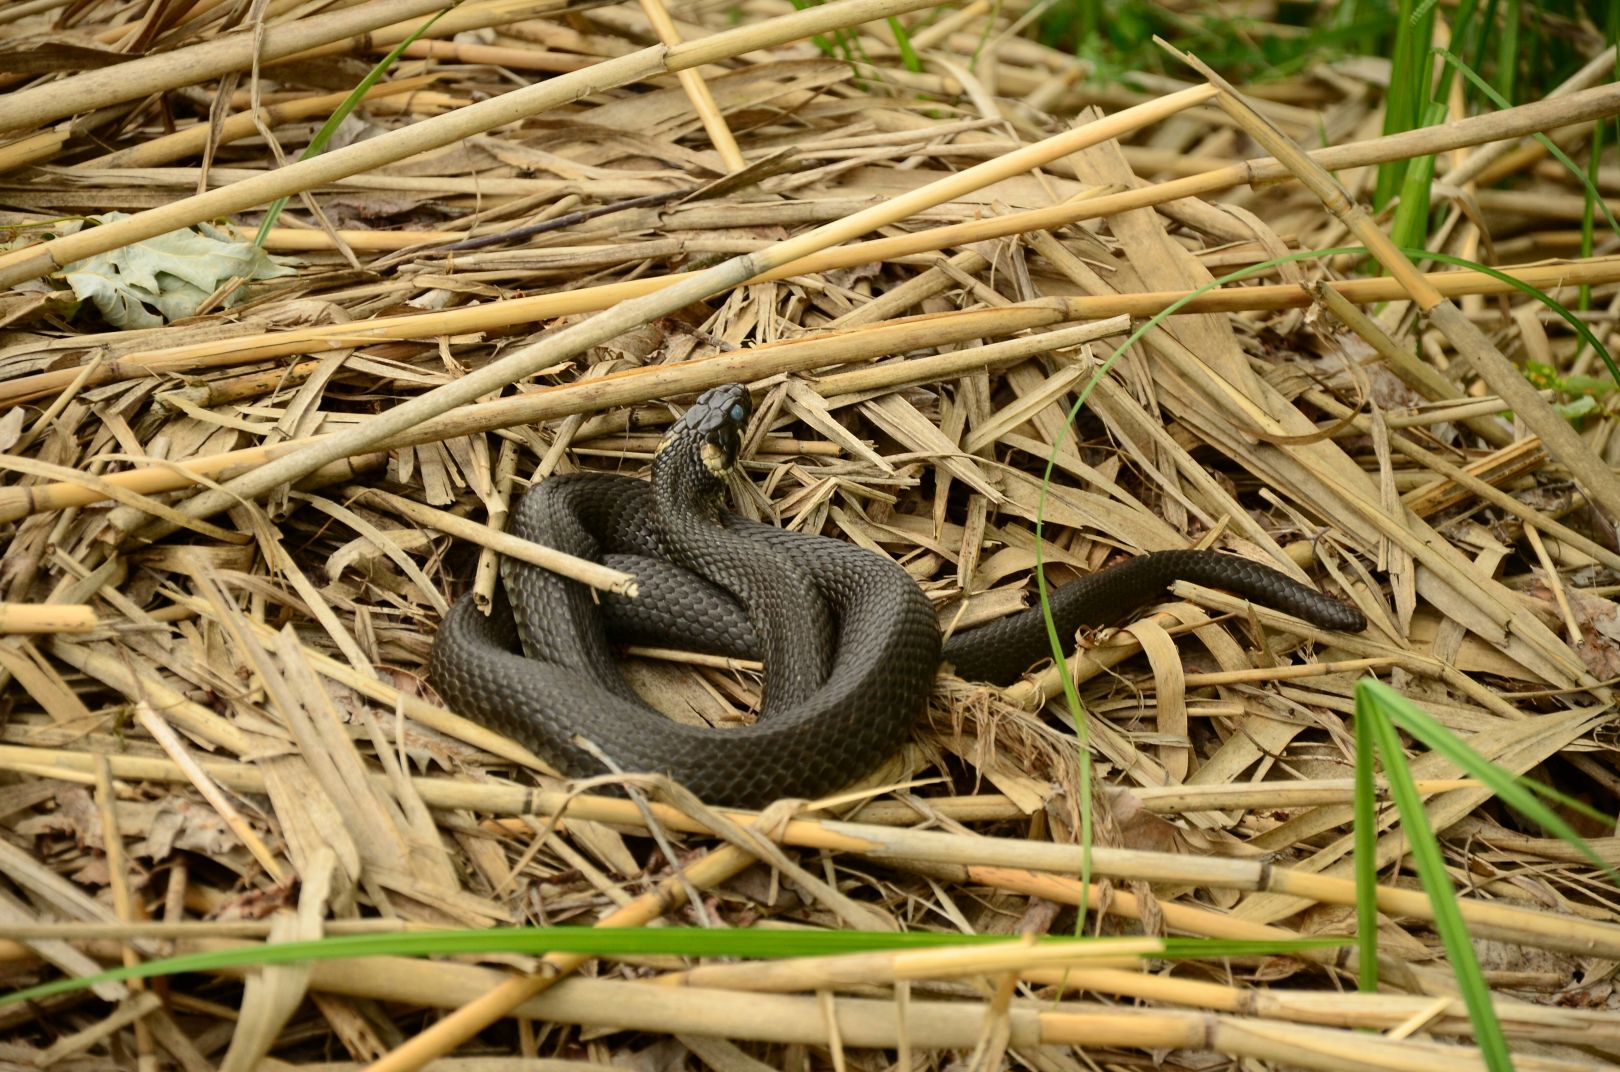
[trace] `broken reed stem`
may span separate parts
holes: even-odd
[[[86,604],[64,603],[40,604],[25,604],[10,602],[0,602],[0,635],[25,634],[31,635],[63,633],[80,633],[92,631],[100,624],[94,608]]]
[[[1467,394],[1426,361],[1419,360],[1405,348],[1399,345],[1380,325],[1334,288],[1319,280],[1311,288],[1314,295],[1334,317],[1372,346],[1402,381],[1431,401],[1463,400]],[[1466,418],[1463,422],[1469,430],[1494,446],[1502,447],[1512,440],[1512,430],[1495,416]]]
[[[747,164],[735,139],[708,87],[696,69],[688,68],[677,72],[677,78],[694,110],[701,120],[713,146],[730,172],[745,171]],[[641,10],[664,45],[673,47],[682,44],[682,39],[662,0],[640,0]]]
[[[256,111],[237,112],[224,120],[215,137],[208,121],[199,121],[186,128],[113,153],[71,165],[70,170],[156,167],[201,152],[213,135],[215,146],[258,135],[261,125],[273,127],[312,117],[327,116],[347,101],[351,93],[333,93],[263,106]],[[437,81],[440,75],[430,74],[378,84],[367,91],[361,99],[367,101],[413,91]]]
[[[1492,504],[1523,524],[1588,555],[1613,570],[1620,571],[1620,555],[1541,511],[1421,446],[1407,437],[1386,429],[1384,434],[1393,450],[1427,468],[1457,487]],[[1309,401],[1335,419],[1350,419],[1352,427],[1362,434],[1376,435],[1371,418],[1357,415],[1350,408],[1324,392],[1313,390],[1305,393]]]
[[[1160,975],[1144,969],[1143,958],[1152,956],[1153,938],[1090,939],[1084,943],[1004,945],[706,964],[652,978],[654,985],[728,990],[743,993],[788,993],[889,985],[906,980],[950,978],[1011,971],[1027,981],[1077,994],[1088,991],[1208,1010],[1344,1028],[1391,1029],[1422,1013],[1440,1017],[1427,1023],[1428,1030],[1467,1038],[1473,1029],[1463,1002],[1453,998],[1435,1010],[1436,998],[1427,994],[1311,993],[1231,985]],[[1514,999],[1493,995],[1496,1011],[1509,1035],[1580,1043],[1603,1037],[1620,1041],[1620,1026],[1607,1024],[1599,1011],[1565,1011],[1551,1019]]]
[[[137,721],[185,776],[186,780],[215,811],[239,842],[276,882],[283,882],[289,877],[288,871],[218,785],[203,769],[181,739],[179,733],[149,703],[138,701],[134,706]]]
[[[189,373],[208,368],[384,341],[492,330],[518,323],[594,311],[655,289],[642,280],[525,298],[501,300],[444,312],[395,316],[331,329],[307,328],[243,336],[229,340],[137,352],[103,363],[83,382],[90,385],[165,373]],[[1188,291],[1155,291],[1069,298],[1043,298],[1003,307],[1003,311],[1064,308],[1063,320],[1099,319],[1121,315],[1147,318],[1188,297]],[[1309,306],[1313,296],[1295,284],[1223,286],[1210,290],[1179,307],[1178,314],[1272,311]],[[1500,268],[1510,278],[1544,290],[1620,282],[1620,257],[1613,256]],[[60,391],[85,374],[84,368],[69,368],[19,377],[0,385],[0,409]],[[1513,283],[1466,269],[1431,273],[1425,278],[1444,296],[1491,295],[1515,292]],[[1382,277],[1327,282],[1326,286],[1354,304],[1369,304],[1407,297],[1397,281]],[[936,319],[982,312],[936,314]],[[1032,320],[1027,327],[1056,322]]]
[[[1183,179],[1076,203],[860,243],[851,243],[785,269],[781,278],[1062,226],[1123,211],[1211,193],[1288,174],[1283,164],[1268,159],[1251,161]],[[368,158],[362,167],[351,153],[409,131],[439,130],[431,125],[529,91],[523,89],[398,131],[214,191],[73,236],[77,238],[146,220],[150,222],[126,230],[108,249],[294,193],[487,129],[480,118],[471,130],[372,163]],[[1550,125],[1607,117],[1620,111],[1619,83],[1577,93],[1553,102],[1537,102],[1436,127],[1313,151],[1310,157],[1331,168],[1362,166],[1536,133]],[[484,327],[594,310],[658,287],[683,275],[675,275],[487,305],[505,309],[506,315]],[[87,246],[55,247],[63,238],[0,256],[0,288],[54,271],[50,250],[70,261],[106,250]],[[318,331],[303,330],[266,337],[258,357],[310,351],[279,349],[277,341],[322,337]],[[682,56],[691,59],[697,43],[712,49],[722,34],[682,48]],[[236,205],[243,188],[256,183],[265,188]],[[824,12],[840,6],[835,4],[802,13]],[[170,212],[159,225],[153,212]],[[569,75],[530,88],[557,84]],[[285,190],[289,173],[296,182]]]
[[[878,826],[874,824],[799,818],[784,823],[778,839],[781,844],[862,855],[899,862],[969,869],[997,868],[1020,872],[1048,872],[1040,881],[1055,884],[1044,897],[1065,889],[1078,896],[1080,883],[1065,876],[1081,872],[1082,846]],[[1094,847],[1090,870],[1100,878],[1278,893],[1326,904],[1354,905],[1356,894],[1354,881],[1270,866],[1264,862]],[[645,829],[646,819],[634,802],[552,790],[499,787],[435,779],[412,779],[423,802],[436,808],[462,808],[496,814],[557,816],[601,822],[632,829]],[[1458,900],[1465,919],[1476,936],[1620,960],[1620,926],[1464,897]],[[0,767],[38,769],[42,763],[72,771],[91,770],[92,754],[0,745]],[[1376,889],[1380,909],[1392,916],[1432,921],[1433,912],[1423,891],[1381,886]],[[172,765],[149,757],[108,756],[116,777],[175,781],[179,776]],[[204,767],[219,784],[245,792],[263,792],[263,774],[247,764],[206,763]],[[706,824],[669,805],[649,804],[652,817],[669,831],[713,835]],[[721,810],[720,815],[742,824],[754,822],[755,813]],[[1163,904],[1167,921],[1172,910],[1211,915],[1185,905]],[[1254,936],[1258,931],[1216,933],[1220,937]],[[1261,925],[1232,919],[1244,929]],[[1289,933],[1270,927],[1271,937]],[[962,881],[979,881],[964,871]]]
[[[695,361],[627,370],[464,407],[379,443],[384,450],[684,395],[734,381],[749,382],[785,373],[860,362],[915,349],[999,336],[1060,321],[1064,315],[1062,303],[1038,302],[1025,307],[907,318],[863,328],[779,341]],[[92,481],[0,488],[0,521],[15,520],[29,514],[101,501],[110,487],[150,493],[191,486],[188,474],[212,477],[245,473],[325,437],[310,437],[104,476]]]
[[[30,246],[0,258],[0,289],[51,273],[72,262],[220,216],[225,216],[392,163],[608,90],[764,48],[928,6],[933,0],[834,0],[828,4],[750,24],[677,47],[654,46],[608,60],[408,125],[378,136],[116,221]],[[79,110],[82,103],[66,95],[61,82],[39,88],[63,115]],[[15,99],[34,91],[25,91],[0,102],[0,128],[19,125]],[[394,0],[414,12],[434,10],[444,5],[438,0]],[[366,11],[366,29],[377,26],[376,5],[365,5],[344,14]],[[212,72],[217,74],[247,66],[249,51],[237,62]],[[98,72],[115,79],[130,63]],[[229,38],[250,49],[251,35]]]
[[[633,575],[495,529],[483,524],[381,490],[366,488],[351,488],[351,502],[365,503],[400,516],[414,523],[481,546],[505,556],[531,564],[597,589],[634,597],[638,591]]]
[[[1085,938],[1056,942],[1011,941],[995,945],[800,957],[779,960],[703,965],[653,978],[654,985],[765,992],[792,992],[887,984],[904,980],[939,979],[1042,968],[1129,968],[1141,965],[1144,959],[1163,957],[1168,950],[1163,938],[1140,937]]]

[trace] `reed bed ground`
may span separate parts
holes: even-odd
[[[0,987],[89,979],[86,986],[0,1001],[0,1068],[245,1070],[900,1069],[1585,1069],[1620,1066],[1620,721],[1620,557],[1614,350],[1620,304],[1615,18],[1608,5],[954,4],[891,1],[569,4],[556,0],[193,3],[21,0],[0,9],[0,908]],[[441,706],[423,669],[448,601],[494,590],[497,554],[524,554],[611,590],[626,579],[501,537],[515,497],[555,472],[645,473],[663,430],[699,390],[747,381],[758,401],[736,508],[789,527],[844,538],[901,563],[955,630],[1023,607],[1036,589],[1144,550],[1210,545],[1272,564],[1356,604],[1370,629],[1343,635],[1190,587],[1005,690],[942,677],[908,747],[836,798],[728,813],[646,778],[629,798],[557,779],[540,757]],[[636,686],[672,718],[720,726],[750,719],[758,668],[643,649],[626,654]],[[1478,761],[1403,737],[1411,777],[1357,795],[1357,711],[1375,708],[1372,677],[1420,708]],[[1490,771],[1555,787],[1563,835],[1503,804]],[[103,977],[178,954],[177,974]]]

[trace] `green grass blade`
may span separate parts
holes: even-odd
[[[923,64],[912,45],[910,37],[904,27],[896,17],[891,16],[887,20],[888,25],[895,38],[900,58],[905,69],[911,73],[921,73],[923,69]]]
[[[1407,247],[1403,247],[1402,252],[1412,259],[1429,259],[1479,272],[1499,281],[1538,301],[1559,315],[1580,338],[1598,354],[1617,384],[1620,384],[1620,368],[1609,351],[1581,318],[1544,292],[1511,275],[1493,267],[1448,254]]]
[[[1415,868],[1434,912],[1434,926],[1445,950],[1474,1029],[1475,1039],[1490,1072],[1511,1072],[1513,1066],[1504,1035],[1462,915],[1439,846],[1429,823],[1394,724],[1396,705],[1413,706],[1392,689],[1369,677],[1357,682],[1356,707],[1358,724],[1364,716],[1371,725]]]
[[[368,92],[394,64],[407,48],[424,34],[444,15],[451,11],[449,6],[427,20],[396,46],[370,70],[320,128],[298,159],[308,159],[322,152],[343,120],[349,116]],[[254,239],[256,245],[263,246],[271,229],[290,199],[283,197],[271,204]]]
[[[1403,133],[1416,127],[1428,89],[1427,64],[1427,48],[1433,32],[1433,4],[1400,0],[1391,55],[1390,83],[1385,99],[1384,135]],[[1374,205],[1378,208],[1385,206],[1401,188],[1407,169],[1407,160],[1387,162],[1379,166],[1374,192]]]
[[[272,943],[165,958],[84,977],[68,978],[0,995],[0,1006],[52,996],[109,982],[273,964],[370,956],[419,956],[517,952],[533,955],[562,952],[601,956],[669,955],[781,958],[944,948],[954,946],[1008,944],[1008,936],[948,932],[798,931],[725,930],[681,927],[644,928],[532,927],[338,936],[308,941]],[[1263,942],[1216,939],[1177,938],[1158,941],[1151,949],[1135,952],[1139,957],[1176,959],[1273,956],[1344,945],[1342,938],[1317,938]],[[1070,942],[1079,958],[1093,951],[1108,955],[1106,940],[1045,938],[1042,943]]]
[[[1035,519],[1035,576],[1038,596],[1051,652],[1060,674],[1065,700],[1077,740],[1080,786],[1081,843],[1084,855],[1080,880],[1084,889],[1090,889],[1090,849],[1092,844],[1091,765],[1089,729],[1084,709],[1062,651],[1063,645],[1050,609],[1049,593],[1044,574],[1043,537],[1046,500],[1058,454],[1075,419],[1095,386],[1124,352],[1147,332],[1188,303],[1209,290],[1267,271],[1282,263],[1366,252],[1362,247],[1343,247],[1322,251],[1299,251],[1243,268],[1218,278],[1182,297],[1138,327],[1105,359],[1081,389],[1054,444],[1043,471]],[[1077,914],[1076,933],[1083,933],[1086,906],[1082,903]]]
[[[1378,879],[1377,842],[1378,838],[1376,776],[1376,743],[1370,702],[1364,703],[1363,694],[1357,691],[1353,726],[1355,737],[1355,788],[1353,802],[1353,859],[1357,893],[1356,900],[1357,939],[1359,962],[1358,988],[1363,992],[1376,993],[1378,988],[1378,912],[1376,887]]]
[[[1408,163],[1400,189],[1400,198],[1390,232],[1396,244],[1403,247],[1426,247],[1431,203],[1431,192],[1435,169],[1435,156],[1427,155],[1411,159]],[[1419,126],[1428,127],[1436,125],[1444,120],[1446,110],[1442,104],[1432,103],[1425,109]]]

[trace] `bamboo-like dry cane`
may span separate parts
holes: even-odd
[[[709,136],[711,142],[728,169],[733,172],[743,171],[748,165],[709,88],[697,70],[688,68],[677,72],[677,78]],[[664,45],[673,47],[682,43],[682,38],[662,0],[640,0],[640,7]]]
[[[271,127],[315,116],[329,115],[348,100],[350,93],[333,93],[268,105],[254,111],[237,113],[226,118],[215,134],[206,121],[110,154],[77,163],[70,169],[130,168],[156,167],[201,152],[212,137],[217,145],[257,135],[261,125]],[[438,81],[437,73],[377,84],[363,95],[362,102],[414,91]]]
[[[51,603],[47,604],[24,604],[0,601],[0,635],[25,634],[81,633],[93,630],[100,624],[94,608],[86,604]]]
[[[1563,542],[1615,570],[1620,570],[1620,555],[1577,531],[1448,461],[1405,436],[1387,433],[1392,449],[1432,470],[1445,480],[1501,509],[1525,525],[1538,530],[1550,538]],[[1312,391],[1306,394],[1312,403],[1336,419],[1349,419],[1358,431],[1371,435],[1371,421],[1363,416],[1356,416],[1351,409],[1324,392]]]
[[[912,999],[901,1010],[893,1000],[754,994],[740,1001],[734,993],[575,977],[512,1010],[513,1015],[556,1022],[668,1034],[697,1034],[788,1044],[827,1046],[832,1028],[823,1005],[830,1004],[844,1046],[895,1049],[906,1038],[914,1048],[971,1050],[979,1040],[986,1004]],[[1197,1011],[1143,1010],[1078,1002],[1016,1002],[1007,1010],[1010,1045],[1024,1049],[1048,1045],[1142,1049],[1182,1048],[1271,1061],[1283,1066],[1338,1072],[1469,1072],[1482,1066],[1476,1049],[1299,1024],[1277,1023]],[[501,984],[501,972],[469,966],[379,957],[312,962],[310,984],[315,989],[422,1007],[456,1008]],[[1585,1072],[1591,1062],[1516,1054],[1517,1066],[1535,1072]],[[240,947],[240,942],[201,942],[199,951]]]
[[[973,310],[904,319],[855,332],[809,336],[692,362],[620,372],[597,380],[560,386],[466,407],[378,442],[378,448],[389,449],[694,392],[734,380],[753,381],[786,372],[802,372],[903,351],[1080,320],[1126,315],[1150,315],[1187,296],[1187,292],[1151,292],[1143,294],[1034,300],[994,310]],[[13,521],[37,512],[81,506],[106,499],[105,488],[121,488],[147,495],[188,487],[187,472],[209,477],[236,476],[319,440],[294,440],[104,476],[93,486],[75,481],[0,489],[0,522]],[[1309,306],[1312,294],[1294,285],[1219,288],[1189,301],[1181,310],[1189,313],[1286,309]],[[1620,257],[1508,269],[1509,276],[1541,288],[1620,281]],[[1497,294],[1513,286],[1479,272],[1450,271],[1431,274],[1428,279],[1442,294]],[[1329,285],[1351,302],[1366,303],[1396,299],[1405,293],[1396,279],[1380,278],[1336,282]],[[30,397],[56,388],[32,382],[48,377],[52,384],[83,372],[71,369],[20,378],[11,384]],[[0,405],[21,400],[0,384]],[[186,354],[172,363],[180,367],[195,360]]]
[[[822,333],[770,343],[695,361],[627,370],[466,407],[408,429],[380,443],[384,450],[688,394],[733,381],[750,382],[785,373],[860,362],[922,348],[1004,335],[1060,322],[1067,316],[1063,302],[1041,301],[1014,308],[913,317],[847,331]],[[244,473],[319,441],[315,436],[104,476],[95,481],[73,481],[0,489],[0,521],[14,520],[36,512],[86,505],[106,498],[105,491],[120,489],[149,494],[192,486],[191,475],[214,477]],[[1006,351],[986,350],[990,357]]]
[[[547,953],[537,971],[508,978],[484,992],[367,1067],[367,1072],[409,1072],[453,1050],[482,1029],[511,1014],[515,1008],[543,993],[591,959],[589,955],[573,953]],[[594,926],[605,928],[643,926],[687,902],[687,889],[705,890],[732,878],[757,862],[753,855],[728,843],[682,869],[682,874],[666,878],[651,890],[603,916]]]
[[[635,577],[631,574],[496,530],[465,518],[377,489],[351,488],[353,501],[366,503],[402,516],[415,523],[488,548],[501,554],[551,571],[597,589],[634,597],[637,593]]]
[[[447,6],[445,0],[383,0],[263,28],[262,34],[235,33],[177,50],[160,52],[0,96],[0,131],[29,128],[113,104],[196,83],[250,67],[256,57],[262,63],[289,56],[317,45],[346,41],[402,20],[426,16]]]
[[[1421,1012],[1431,1012],[1437,1000],[1425,994],[1309,993],[1228,985],[1162,975],[1141,969],[1141,956],[1153,956],[1149,938],[1118,938],[1077,943],[949,948],[904,952],[853,954],[703,965],[654,977],[657,985],[731,990],[741,993],[786,993],[825,989],[868,988],[912,979],[945,978],[1012,970],[1023,979],[1073,993],[1092,991],[1206,1009],[1341,1027],[1392,1029]],[[1562,1010],[1549,1018],[1544,1008],[1497,996],[1496,1012],[1509,1036],[1592,1044],[1620,1044],[1620,1026],[1597,1012]],[[1440,998],[1442,1023],[1431,1023],[1430,1029],[1453,1035],[1469,1036],[1473,1029],[1461,999]],[[1048,966],[1042,961],[1062,961],[1072,948],[1085,958]],[[1125,961],[1119,967],[1108,966],[1109,958]]]
[[[450,130],[431,125],[506,100],[528,89],[413,125],[409,144],[392,141],[401,131],[290,165],[263,177],[250,179],[109,225],[0,256],[0,288],[48,273],[62,264],[310,188],[496,126],[526,112],[497,120],[492,112],[477,112],[473,120]],[[1068,225],[1076,222],[1288,175],[1287,168],[1273,159],[1246,162],[1199,175],[1079,203],[847,245],[784,268],[781,278]],[[1585,121],[1620,113],[1620,83],[1429,128],[1314,151],[1310,156],[1329,169],[1362,166],[1536,133],[1551,124]],[[508,308],[510,322],[602,308],[681,276],[579,290],[568,305],[536,304],[544,299],[516,299]],[[671,71],[711,60],[710,51],[692,51],[725,38],[724,34],[671,51]],[[550,95],[519,102],[532,111],[553,106]],[[267,346],[260,355],[297,352]],[[369,153],[349,155],[363,146],[373,146]],[[803,14],[832,10],[836,3]]]

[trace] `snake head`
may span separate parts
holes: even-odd
[[[671,428],[660,448],[660,454],[682,443],[696,451],[705,468],[712,474],[723,479],[735,466],[741,447],[742,435],[752,411],[752,400],[746,388],[739,384],[728,384],[705,391]]]

